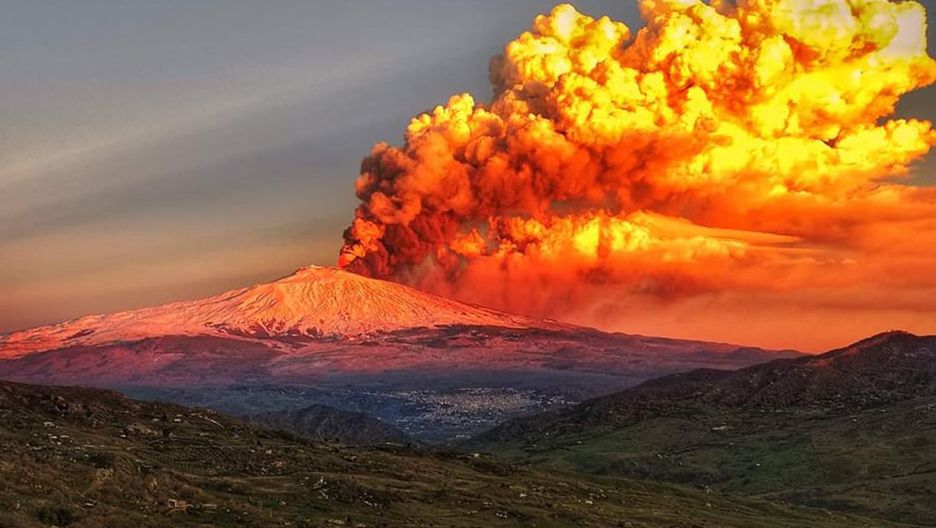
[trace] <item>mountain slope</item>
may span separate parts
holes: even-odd
[[[404,330],[356,338],[250,338],[215,336],[160,336],[133,341],[61,348],[0,361],[0,379],[30,383],[92,386],[117,389],[140,397],[214,408],[241,416],[316,405],[325,405],[347,411],[364,412],[396,426],[420,440],[434,442],[479,433],[507,419],[618,390],[656,376],[692,368],[736,368],[786,354],[719,344],[604,333],[580,328],[542,329],[466,326]]]
[[[512,435],[529,426],[537,434],[574,426],[615,426],[631,424],[655,415],[668,413],[675,405],[702,406],[760,411],[778,411],[789,408],[854,409],[926,396],[936,396],[936,336],[919,337],[905,332],[889,332],[822,355],[777,360],[733,371],[702,369],[650,380],[632,389],[587,401],[576,407],[503,425],[484,436]]]
[[[306,268],[280,280],[203,299],[108,315],[98,315],[0,337],[0,379],[30,383],[115,388],[138,396],[214,408],[242,416],[319,405],[365,413],[396,426],[422,441],[444,441],[480,432],[504,420],[625,388],[650,378],[693,368],[738,368],[776,357],[798,355],[727,344],[618,334],[527,318],[450,301],[393,283],[326,268]]]
[[[778,498],[804,505],[856,512],[918,525],[936,526],[936,430],[936,336],[921,337],[892,331],[819,356],[775,361],[735,371],[701,370],[659,378],[622,392],[587,401],[577,406],[505,423],[467,445],[466,449],[496,452],[537,465],[691,484],[720,491]]]
[[[251,416],[249,421],[268,427],[291,432],[318,441],[340,443],[350,445],[376,445],[388,443],[406,445],[411,444],[412,440],[400,430],[366,414],[343,411],[320,405],[313,405],[304,408],[270,412]]]
[[[640,528],[715,526],[726,528],[855,528],[863,526],[890,527],[895,525],[847,515],[771,504],[766,501],[716,495],[678,486],[520,469],[485,457],[395,449],[363,449],[315,443],[233,420],[215,413],[166,404],[132,401],[108,391],[0,383],[0,526],[26,528],[56,526],[73,528],[195,526],[293,526],[303,528],[330,526],[378,527],[383,526],[485,527],[530,526],[629,526]]]
[[[313,267],[302,268],[293,274],[273,282],[231,291],[201,300],[187,301],[113,314],[89,316],[63,323],[13,333],[0,340],[0,357],[13,358],[31,353],[68,347],[97,345],[170,335],[193,335],[236,336],[251,338],[302,336],[311,337],[349,337],[414,328],[459,325],[513,327],[556,327],[541,321],[452,301],[398,284],[369,278],[336,269]]]

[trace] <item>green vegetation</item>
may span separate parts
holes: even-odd
[[[783,498],[807,505],[849,510],[926,525],[936,524],[936,509],[930,505],[936,494],[936,401],[920,402],[909,408],[893,406],[837,416],[814,417],[809,412],[708,414],[703,416],[651,418],[631,426],[540,437],[537,441],[492,442],[471,447],[537,466],[685,484],[723,492]]]
[[[894,333],[874,337],[849,348],[815,357],[774,362],[733,372],[698,371],[655,380],[637,388],[586,402],[579,406],[507,423],[462,447],[466,450],[483,452],[535,468],[672,483],[721,494],[764,499],[778,503],[856,514],[880,520],[930,527],[936,524],[936,338]]]
[[[165,404],[133,402],[111,392],[82,389],[46,388],[0,383],[0,528],[20,528],[44,526],[139,528],[172,526],[317,527],[347,526],[362,527],[432,526],[439,527],[518,526],[558,527],[585,526],[753,528],[899,526],[815,509],[779,505],[769,501],[695,487],[630,480],[613,476],[581,476],[561,470],[524,469],[492,458],[470,454],[413,451],[399,447],[352,448],[308,442],[292,435],[265,430],[208,412]],[[572,468],[585,453],[571,450],[561,462]]]
[[[793,486],[820,486],[825,484],[821,462],[808,436],[786,431],[768,431],[748,435],[734,430],[712,431],[727,422],[709,416],[700,420],[667,417],[642,422],[634,426],[592,435],[584,434],[554,440],[532,448],[531,461],[597,474],[621,474],[633,477],[710,486],[726,491],[749,493],[761,493]]]

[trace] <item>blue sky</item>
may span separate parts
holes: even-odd
[[[0,256],[0,332],[92,313],[200,296],[284,275],[307,263],[332,265],[355,203],[353,184],[361,159],[376,141],[399,142],[408,118],[462,91],[488,98],[487,60],[554,2],[526,0],[241,1],[231,0],[100,1],[4,0],[0,3]],[[576,7],[592,15],[608,14],[636,28],[641,25],[632,1],[582,1]],[[900,108],[903,114],[936,119],[932,88],[912,95]],[[936,165],[931,159],[917,169],[920,182],[936,182]]]

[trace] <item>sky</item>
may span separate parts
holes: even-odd
[[[528,0],[397,0],[343,2],[202,0],[124,1],[4,1],[0,3],[0,172],[0,333],[88,314],[113,311],[202,296],[279,277],[307,264],[334,265],[355,206],[354,184],[362,159],[377,141],[399,143],[409,118],[465,91],[484,101],[492,94],[487,74],[489,58],[529,25],[535,14],[548,11],[554,3]],[[633,3],[618,1],[585,1],[575,4],[584,13],[610,16],[636,29],[642,24]],[[935,119],[934,87],[908,95],[898,110],[901,115]],[[931,156],[913,168],[917,185],[936,184],[936,163]]]

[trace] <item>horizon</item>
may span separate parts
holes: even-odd
[[[862,337],[858,339],[820,350],[797,349],[790,347],[776,347],[775,351],[790,351],[814,355],[819,355],[855,345],[887,335],[900,334],[923,338],[936,337],[936,333],[916,333],[898,328],[892,328],[879,331]],[[310,264],[296,269],[292,272],[270,280],[243,286],[243,289],[251,290],[293,278],[305,271],[314,270],[323,270],[342,273],[367,280],[373,280],[395,285],[399,285],[430,296],[435,294],[426,292],[387,280],[362,276],[343,270],[339,267]],[[149,308],[155,308],[164,305],[155,305],[122,311],[106,313],[85,314],[76,318],[55,322],[45,325],[14,330],[7,334],[14,334],[20,332],[76,321],[85,317],[92,317],[112,315],[137,311]],[[636,337],[694,340],[690,337],[659,336],[604,330],[586,325],[572,325],[615,334],[620,334]],[[223,295],[228,292],[222,291],[204,298],[180,299],[167,304],[195,302]],[[741,343],[709,341],[714,344],[722,344],[734,346],[764,348],[770,350],[769,347],[760,347],[746,343]],[[463,303],[469,306],[483,308],[487,307],[470,303]],[[546,317],[543,322],[555,321]],[[505,315],[514,315],[506,311]],[[707,340],[698,340],[705,343]]]

